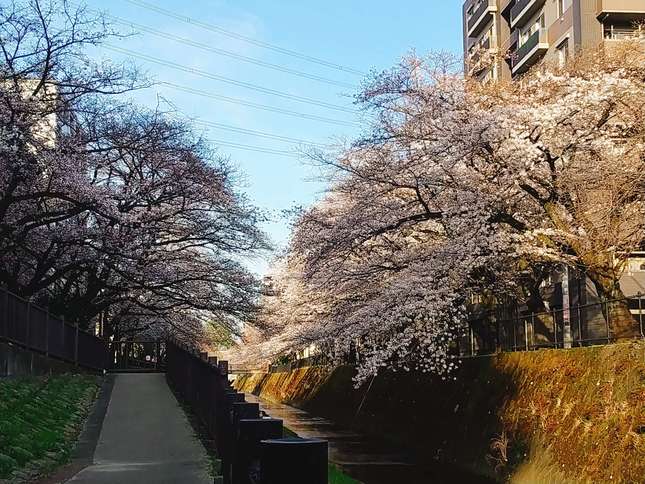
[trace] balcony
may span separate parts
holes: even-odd
[[[497,5],[496,0],[481,0],[472,15],[468,19],[467,24],[469,37],[475,37],[480,34],[483,29],[492,18],[492,16],[497,10]]]
[[[508,38],[501,46],[501,52],[505,54],[511,53],[516,51],[519,40],[519,30],[513,30]]]
[[[597,0],[597,17],[604,21],[636,22],[645,20],[645,0]]]
[[[531,17],[534,14],[544,5],[546,0],[518,0],[511,10],[510,23],[511,28],[515,28],[522,25],[528,21]]]
[[[528,70],[549,48],[548,33],[547,29],[542,28],[538,30],[529,37],[526,42],[517,49],[511,56],[511,69],[514,76],[522,73]]]
[[[468,63],[468,73],[470,76],[474,76],[482,72],[490,63],[490,55],[497,53],[497,49],[491,48],[491,43],[488,37],[472,50],[469,56]]]
[[[617,28],[613,25],[609,26],[604,26],[603,33],[604,39],[609,41],[614,40],[620,41],[623,40],[645,40],[645,29],[636,27]]]

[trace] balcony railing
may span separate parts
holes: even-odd
[[[514,28],[526,22],[535,12],[544,5],[546,0],[519,0],[511,10],[511,28]]]
[[[497,5],[496,0],[482,0],[467,22],[468,28],[468,33],[469,37],[476,37],[487,23],[487,21],[491,16],[493,12],[497,11]]]
[[[635,28],[629,29],[619,28],[621,29],[611,28],[604,28],[604,40],[641,40],[645,39],[645,29],[641,29]]]
[[[531,35],[523,45],[522,45],[512,54],[511,59],[512,72],[514,75],[524,72],[538,59],[540,55],[547,51],[549,47],[548,38],[548,30],[543,28],[538,30]]]

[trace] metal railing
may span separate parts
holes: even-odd
[[[632,298],[604,301],[595,303],[573,306],[569,308],[559,308],[544,312],[523,314],[512,318],[497,318],[492,315],[468,321],[466,335],[457,340],[455,351],[458,356],[472,356],[490,354],[500,352],[529,351],[544,348],[557,348],[578,347],[599,344],[609,344],[615,340],[612,330],[612,315],[614,304],[627,303],[632,316],[635,334],[645,337],[645,295],[637,295]]]
[[[480,29],[474,29],[476,26],[481,27],[480,21],[482,21],[483,17],[488,14],[491,9],[496,8],[496,0],[481,0],[477,8],[467,22],[468,26],[469,35],[472,36],[476,35]]]
[[[645,340],[645,294],[638,294],[633,297],[572,306],[568,308],[555,308],[549,311],[523,314],[512,318],[496,317],[492,311],[485,316],[469,320],[466,324],[465,334],[454,342],[451,355],[458,358],[493,354],[501,352],[529,351],[541,349],[557,349],[595,345],[610,344],[616,339],[612,333],[612,306],[617,303],[627,303],[634,325],[634,334]],[[340,363],[336,360],[330,360],[325,354],[321,353],[311,357],[269,365],[268,372],[273,373],[289,372],[299,368],[322,365],[334,365]],[[360,348],[355,347],[341,364],[356,365],[361,359]]]
[[[108,363],[108,351],[106,343],[96,336],[81,329],[76,325],[68,324],[64,319],[50,313],[48,309],[36,305],[4,288],[0,288],[0,340],[23,348],[27,350],[93,370],[102,370],[106,368]]]
[[[526,19],[539,8],[545,3],[545,0],[518,0],[516,4],[512,8],[510,13],[511,27],[514,27],[516,23],[521,22],[522,19]]]
[[[173,389],[179,400],[183,402],[201,422],[209,438],[215,442],[215,448],[221,461],[221,475],[214,481],[226,484],[248,484],[260,482],[327,484],[327,441],[312,439],[283,439],[283,420],[262,417],[258,403],[246,403],[244,394],[236,392],[228,382],[228,363],[195,351],[175,340],[168,340],[166,344],[166,376],[169,386]]]
[[[630,29],[626,28],[604,28],[604,40],[640,40],[645,39],[645,29],[639,28],[634,28]]]
[[[541,44],[546,44],[548,37],[548,30],[542,28],[535,31],[515,52],[511,54],[512,68],[513,71],[517,70],[519,66],[523,64],[525,60],[534,50],[537,47]]]
[[[329,359],[322,353],[317,355],[304,358],[296,359],[292,361],[281,363],[276,363],[269,365],[269,372],[272,373],[288,372],[300,368],[312,366],[322,365],[329,363]]]

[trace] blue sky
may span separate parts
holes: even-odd
[[[363,72],[388,68],[413,48],[420,54],[433,50],[461,51],[461,0],[413,0],[400,4],[378,0],[328,0],[324,2],[285,0],[201,0],[195,1],[143,0],[182,17],[191,17],[216,28],[207,29],[139,6],[128,0],[86,0],[87,6],[131,22],[200,44],[352,86],[360,84],[360,76],[287,55],[217,32],[218,28]],[[160,96],[171,102],[181,115],[209,122],[327,145],[339,138],[353,139],[361,129],[351,124],[358,120],[354,114],[264,93],[134,57],[134,61],[153,79],[204,92],[207,96],[190,93],[165,85],[158,85],[136,95],[135,101],[154,107]],[[231,159],[243,175],[244,188],[252,203],[268,211],[273,219],[264,226],[278,248],[288,240],[289,225],[280,212],[297,205],[308,206],[320,196],[324,186],[315,180],[315,170],[297,155],[298,144],[195,124],[209,139],[282,152],[292,155],[248,151],[229,146],[221,146],[218,151]],[[218,76],[350,109],[354,88],[333,85],[252,64],[146,32],[135,26],[139,34],[111,44],[116,47]],[[262,110],[212,97],[223,96],[291,111],[341,121],[334,124]],[[266,272],[267,260],[249,261],[250,267],[259,274]],[[102,56],[119,61],[131,55],[104,50]],[[131,32],[133,28],[114,23],[122,32]]]

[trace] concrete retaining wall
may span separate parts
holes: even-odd
[[[18,346],[3,342],[0,342],[0,377],[33,376],[44,375],[54,373],[63,373],[75,371],[80,371],[74,365],[27,350]]]
[[[532,483],[642,482],[645,474],[645,345],[640,342],[567,350],[545,350],[504,354],[465,360],[453,379],[444,381],[426,374],[385,372],[358,389],[353,388],[354,369],[348,367],[328,368],[316,367],[302,368],[287,372],[239,376],[234,385],[241,391],[258,394],[264,398],[299,407],[365,433],[373,432],[411,451],[421,459],[436,458],[505,482]]]

